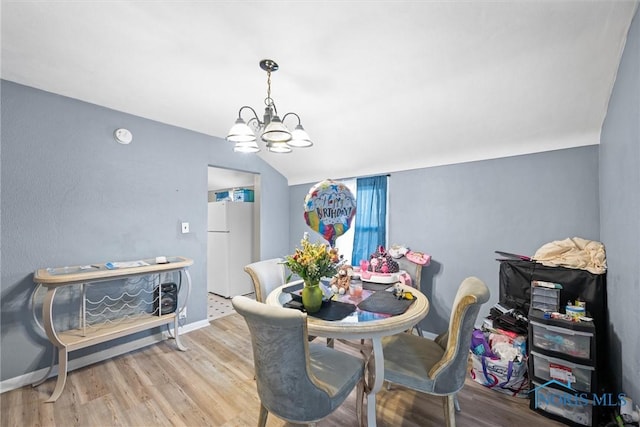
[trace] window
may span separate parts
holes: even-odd
[[[381,245],[386,246],[386,239],[387,185],[388,177],[386,175],[363,178],[356,179],[356,197],[357,209],[355,219],[353,246],[351,261],[353,265],[359,265],[360,260],[368,260],[370,255]]]

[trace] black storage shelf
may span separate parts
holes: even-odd
[[[531,381],[530,408],[540,414],[572,426],[598,426],[604,414],[602,406],[594,405],[593,396],[603,394],[608,386],[606,359],[604,355],[608,346],[606,283],[606,274],[593,274],[585,270],[546,266],[532,261],[514,260],[500,260],[500,302],[528,314],[529,323],[528,330],[528,368]],[[562,286],[559,295],[559,304],[561,313],[568,303],[577,299],[584,301],[593,321],[572,322],[562,319],[545,318],[542,310],[530,309],[531,297],[531,284],[533,280],[557,283]],[[562,405],[560,398],[573,399],[583,399],[579,405]],[[569,371],[575,376],[571,389],[565,387]],[[538,403],[538,408],[534,397],[542,397]],[[577,381],[579,388],[573,387]],[[557,378],[566,378],[562,382]]]

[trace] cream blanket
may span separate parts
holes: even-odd
[[[606,258],[604,245],[600,242],[583,239],[578,237],[574,237],[548,243],[539,248],[533,257],[534,260],[548,266],[559,266],[586,270],[594,274],[603,274],[606,270]]]

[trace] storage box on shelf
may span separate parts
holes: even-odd
[[[554,353],[559,356],[564,358],[568,357],[575,360],[580,359],[589,361],[595,359],[595,328],[592,322],[573,322],[557,319],[545,319],[541,316],[542,312],[538,310],[531,310],[529,314],[532,350],[536,348],[553,355]]]
[[[595,381],[595,370],[594,366],[576,364],[563,359],[556,358],[531,351],[530,356],[532,368],[531,375],[536,378],[546,381],[555,379],[571,385],[571,387],[581,392],[590,392]]]
[[[540,383],[534,380],[532,383],[532,391],[531,408],[548,416],[549,417],[573,426],[594,426],[598,425],[595,421],[594,406],[593,401],[585,398],[577,399],[574,394],[553,387],[553,384]]]
[[[529,308],[545,311],[557,312],[559,310],[560,292],[560,288],[549,288],[544,285],[555,285],[548,282],[534,281],[533,280],[531,290],[531,307]]]
[[[233,199],[234,201],[245,202],[254,202],[254,190],[246,189],[234,189],[233,192]]]
[[[242,188],[238,188],[236,189],[216,192],[216,201],[223,201],[246,202],[254,202],[254,190],[250,189]]]
[[[215,193],[216,197],[216,201],[231,201],[233,196],[232,192],[228,191],[220,191],[222,192],[217,192]]]

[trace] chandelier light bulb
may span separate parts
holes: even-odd
[[[303,148],[312,146],[313,142],[311,141],[309,136],[302,126],[302,125],[298,124],[295,128],[292,133],[292,140],[288,141],[288,145],[295,148]]]

